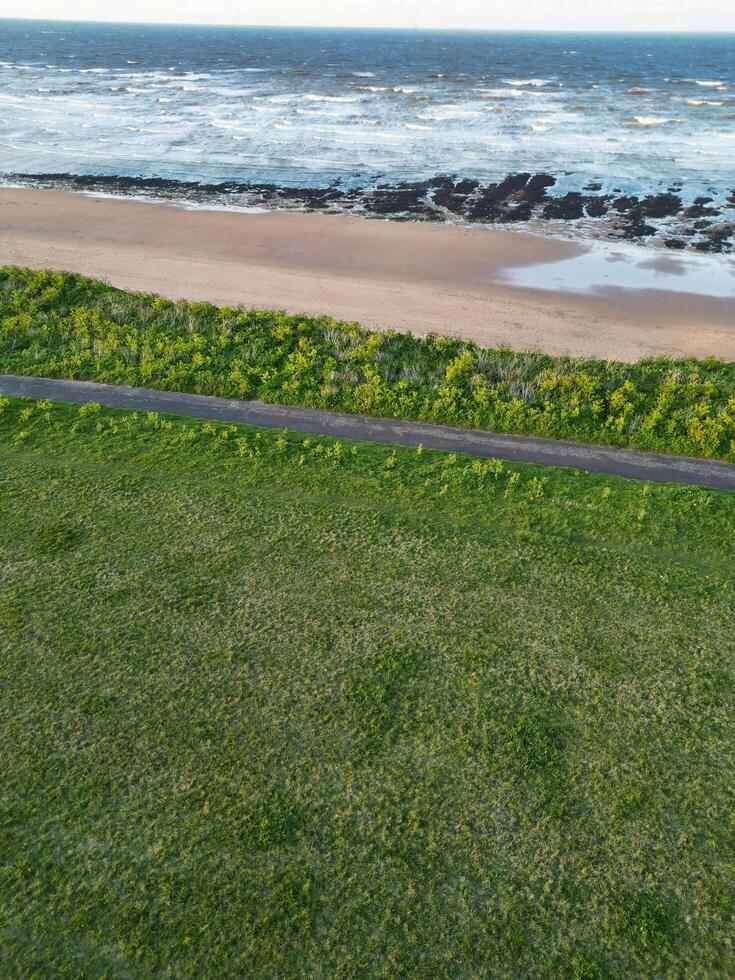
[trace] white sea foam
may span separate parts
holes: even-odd
[[[633,119],[631,125],[646,128],[651,128],[671,124],[677,122],[678,120],[668,117],[663,117],[636,115]]]
[[[533,79],[500,79],[503,83],[517,88],[523,86],[541,87],[550,83],[549,80],[545,79],[531,78]]]
[[[445,106],[417,114],[419,119],[430,121],[446,121],[476,118],[484,115],[483,110],[465,108],[460,106]]]
[[[361,101],[359,97],[345,96],[332,96],[310,93],[306,93],[303,97],[305,100],[315,102],[342,103],[356,103]]]

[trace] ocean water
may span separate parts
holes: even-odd
[[[61,172],[165,176],[185,180],[270,179],[301,183],[362,176],[421,177],[448,171],[490,179],[517,170],[564,172],[626,186],[692,181],[706,188],[735,182],[735,35],[653,36],[218,28],[0,21],[0,171]]]
[[[350,189],[429,179],[448,174],[481,181],[464,203],[437,208],[435,192],[406,210],[409,216],[431,220],[513,220],[522,214],[512,193],[498,211],[475,203],[489,183],[518,172],[553,174],[555,183],[532,203],[534,218],[551,198],[588,191],[603,195],[603,204],[586,197],[584,219],[608,208],[613,237],[657,236],[672,247],[731,252],[735,244],[735,35],[600,35],[148,26],[0,20],[0,182],[63,182],[70,175],[91,175],[108,180],[100,189],[129,192],[132,185],[111,178],[157,178],[174,183],[269,182],[280,188],[341,188],[342,202],[316,206],[354,210]],[[615,195],[648,195],[673,192],[682,200],[678,213],[655,228],[628,203],[627,225],[620,230]],[[279,206],[289,200],[271,192],[269,197],[223,203]],[[401,207],[383,200],[374,211],[393,215]]]

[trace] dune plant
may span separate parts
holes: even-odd
[[[485,348],[448,336],[416,337],[405,333],[375,332],[327,318],[212,306],[126,292],[77,275],[7,267],[0,269],[0,371],[22,374],[73,378],[152,387],[485,429],[571,439],[656,451],[735,460],[735,364],[711,359],[655,359],[631,363],[578,359]]]

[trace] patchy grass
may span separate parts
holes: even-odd
[[[4,775],[0,788],[0,974],[11,976],[294,976],[477,977],[729,976],[735,971],[734,838],[731,789],[735,766],[735,495],[692,488],[643,485],[623,480],[160,417],[7,399],[0,403],[0,720]]]
[[[649,450],[735,460],[735,364],[712,360],[653,360],[630,364],[516,353],[506,349],[480,349],[475,344],[445,337],[418,338],[396,332],[378,333],[329,319],[222,308],[203,303],[171,302],[155,296],[128,293],[76,275],[0,267],[0,371],[143,386],[426,421],[491,430],[533,434]]]

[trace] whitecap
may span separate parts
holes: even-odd
[[[484,115],[484,111],[451,106],[445,106],[432,110],[418,114],[418,118],[428,121],[445,121],[458,120],[468,118],[475,118]]]
[[[218,129],[222,129],[230,131],[240,132],[240,133],[249,131],[250,127],[235,123],[216,117],[211,120],[211,125]]]
[[[650,128],[677,122],[679,120],[667,117],[641,116],[635,116],[633,122],[629,125],[638,126],[644,128]]]
[[[360,97],[340,96],[331,96],[308,93],[304,95],[304,99],[308,101],[339,103],[355,103],[360,101]]]
[[[549,80],[543,79],[534,78],[530,79],[501,79],[502,82],[515,88],[517,87],[524,86],[540,87],[549,84]]]

